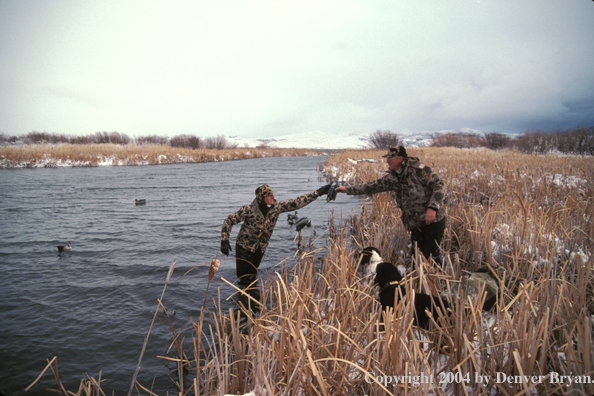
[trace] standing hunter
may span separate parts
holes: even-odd
[[[231,231],[233,225],[243,222],[236,241],[236,273],[241,287],[246,288],[251,285],[250,290],[258,295],[253,285],[257,275],[257,270],[265,252],[277,221],[280,214],[296,210],[301,208],[316,200],[320,196],[327,194],[330,188],[330,184],[324,186],[315,191],[300,196],[294,199],[278,202],[274,198],[274,193],[268,185],[264,184],[255,190],[256,197],[252,203],[227,216],[223,224],[221,235],[221,244],[220,251],[227,256],[231,250],[229,239]]]
[[[414,242],[425,258],[432,256],[437,264],[442,265],[443,261],[440,249],[440,244],[444,234],[446,221],[446,209],[444,204],[445,188],[443,180],[427,166],[421,163],[417,157],[408,157],[406,150],[403,146],[391,146],[384,158],[387,158],[388,170],[385,176],[369,183],[346,187],[344,186],[337,187],[335,191],[352,195],[372,194],[381,192],[392,191],[397,203],[401,210],[401,218],[404,226],[411,234],[411,257],[414,257]]]

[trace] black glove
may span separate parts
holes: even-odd
[[[227,256],[228,256],[230,251],[232,251],[230,244],[228,240],[224,240],[222,241],[221,242],[220,252]]]
[[[327,184],[327,185],[321,187],[317,190],[318,196],[327,195],[330,188],[331,184]]]

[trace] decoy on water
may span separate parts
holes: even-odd
[[[289,225],[294,225],[298,218],[297,212],[298,213],[296,210],[294,214],[288,214],[287,219]]]
[[[134,201],[135,205],[142,205],[146,204],[146,199],[135,199]]]
[[[306,217],[302,217],[302,218],[298,220],[295,224],[296,231],[301,231],[306,225],[308,228],[311,227],[311,221]]]
[[[68,251],[72,249],[71,244],[69,241],[66,246],[60,245],[57,246],[57,249],[59,253],[63,252],[64,251]]]

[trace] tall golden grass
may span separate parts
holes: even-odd
[[[142,145],[92,144],[88,145],[70,144],[51,145],[43,144],[35,144],[33,145],[7,146],[0,146],[0,168],[76,166],[97,166],[103,163],[113,165],[153,165],[162,164],[207,162],[279,156],[299,156],[320,154],[317,150],[260,148],[208,149],[177,148],[166,145]]]
[[[341,213],[330,224],[325,250],[301,250],[294,269],[281,268],[262,282],[262,308],[257,316],[246,310],[221,312],[220,293],[205,313],[212,324],[192,320],[192,353],[176,352],[170,358],[186,366],[190,374],[176,383],[181,395],[243,394],[253,390],[256,395],[495,395],[593,395],[594,384],[556,382],[559,375],[574,375],[583,380],[594,376],[594,346],[591,314],[594,310],[593,287],[594,189],[589,175],[594,174],[594,163],[591,158],[524,155],[512,152],[437,148],[409,149],[442,176],[448,188],[448,225],[443,244],[447,263],[441,269],[420,258],[408,276],[406,297],[383,318],[374,287],[362,281],[357,271],[356,253],[362,246],[377,246],[388,260],[401,264],[408,249],[408,237],[399,220],[399,213],[387,192],[367,199],[360,212],[350,216]],[[413,291],[438,294],[449,289],[480,265],[490,265],[500,278],[500,298],[492,313],[481,313],[482,302],[462,298],[452,302],[451,314],[434,322],[430,332],[412,327],[413,306],[407,302]],[[331,157],[320,169],[341,169],[337,174],[351,174],[356,183],[376,179],[386,167],[378,151],[352,151]],[[98,381],[86,378],[77,395],[99,394]],[[504,279],[509,276],[522,280],[513,291],[509,289]],[[354,164],[347,159],[375,158],[380,162]],[[139,393],[155,395],[144,385],[138,384]],[[395,384],[392,376],[408,376],[406,381]],[[183,357],[194,355],[191,363]],[[242,314],[248,321],[240,324]]]

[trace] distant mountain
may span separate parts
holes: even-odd
[[[231,143],[235,143],[240,147],[256,147],[262,145],[279,148],[333,149],[362,148],[368,148],[368,140],[370,133],[363,134],[357,133],[346,133],[342,134],[316,131],[311,131],[302,133],[280,136],[272,138],[247,138],[236,136],[228,136],[227,138]],[[452,133],[472,134],[484,136],[484,132],[467,128],[458,130],[422,131],[409,131],[397,132],[406,147],[414,147],[429,146],[431,143],[431,138],[439,134]]]
[[[333,149],[362,148],[367,147],[368,134],[364,134],[348,133],[342,134],[314,131],[281,136],[270,138],[246,138],[235,136],[229,136],[228,140],[236,144],[240,147],[247,145],[250,147],[256,147],[262,145],[278,148],[297,148],[320,149]]]

